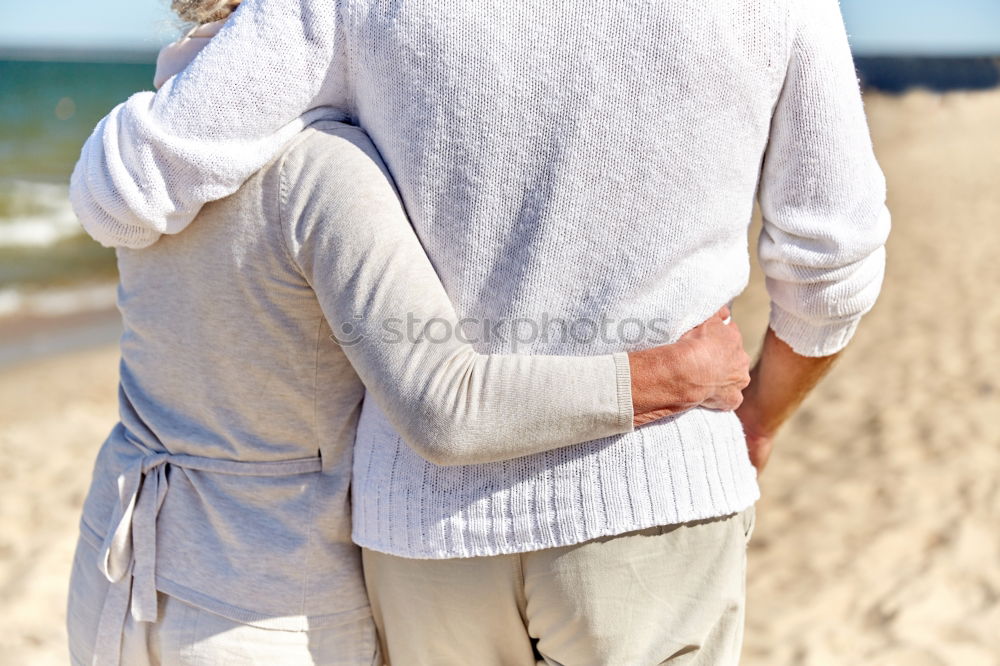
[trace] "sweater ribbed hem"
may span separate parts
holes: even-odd
[[[353,507],[353,540],[360,546],[388,554],[415,559],[464,558],[526,552],[581,543],[659,525],[674,524],[727,515],[744,509],[758,500],[760,493],[740,423],[733,413],[696,409],[626,434],[510,461],[484,465],[441,468],[425,462],[398,439],[386,435],[392,430],[375,407],[367,406],[356,441]]]
[[[99,216],[78,214],[85,232],[103,246],[113,248],[143,249],[152,245],[160,238],[161,234],[144,226],[123,224],[111,219],[109,215],[105,221],[100,220]]]
[[[789,312],[772,302],[770,316],[770,325],[777,337],[790,346],[797,354],[808,357],[820,357],[832,355],[844,349],[855,334],[861,317],[832,322],[818,323],[808,321]]]

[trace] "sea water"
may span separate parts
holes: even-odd
[[[151,56],[144,62],[64,62],[26,58],[0,60],[0,311],[11,309],[23,290],[113,281],[115,274],[114,253],[85,237],[68,201],[68,180],[83,143],[101,117],[136,91],[151,89],[154,69]]]

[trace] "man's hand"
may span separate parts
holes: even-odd
[[[741,335],[735,323],[723,323],[730,315],[728,308],[723,308],[708,320],[684,335],[675,344],[629,353],[632,384],[634,424],[638,426],[699,406],[720,410],[734,410],[742,403],[742,391],[749,382],[749,359],[743,348]]]
[[[792,414],[809,392],[827,372],[838,355],[819,357],[807,357],[797,354],[768,328],[760,357],[751,373],[751,381],[744,394],[744,402],[735,410],[742,423],[746,435],[750,458],[759,475],[767,464],[773,445],[774,438],[779,428]]]

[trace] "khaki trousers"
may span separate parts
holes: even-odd
[[[519,554],[449,560],[414,560],[364,550],[366,582],[385,657],[394,666],[473,664],[480,666],[560,665],[641,666],[666,663],[672,666],[732,666],[738,664],[743,635],[745,604],[746,550],[755,523],[754,506],[737,513],[718,518],[652,528],[575,545]]]

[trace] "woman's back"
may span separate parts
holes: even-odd
[[[125,328],[121,342],[120,423],[101,451],[94,484],[84,510],[84,531],[100,544],[111,532],[106,523],[120,501],[117,480],[163,456],[171,463],[161,482],[170,484],[155,520],[155,578],[159,590],[235,620],[288,629],[315,628],[368,612],[357,551],[350,541],[349,487],[354,432],[365,388],[334,338],[316,294],[288,248],[294,221],[281,219],[281,168],[315,158],[317,144],[329,144],[332,134],[308,129],[233,195],[203,208],[195,228],[142,251],[119,250],[119,304]],[[369,154],[345,142],[321,150],[328,158],[316,165],[334,179],[350,177],[394,198],[393,189]],[[363,146],[368,142],[360,130],[338,127],[334,131]],[[142,528],[132,525],[133,541]]]
[[[257,173],[232,196],[206,206],[199,215],[197,227],[140,251],[118,250],[121,285],[119,301],[125,330],[121,343],[123,399],[132,411],[124,425],[145,442],[171,452],[240,460],[276,460],[317,455],[322,447],[325,458],[338,458],[354,441],[342,436],[362,398],[364,389],[335,340],[316,295],[289,253],[287,222],[278,216],[280,162],[298,157],[310,139],[302,136],[283,156]]]

